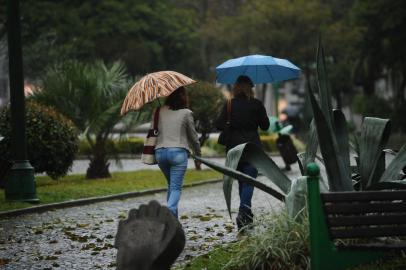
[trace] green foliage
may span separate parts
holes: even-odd
[[[217,139],[207,139],[204,143],[203,145],[203,149],[202,150],[206,147],[210,149],[218,155],[224,155],[225,151],[225,146],[221,145],[217,143]]]
[[[265,152],[258,146],[252,143],[248,143],[244,144],[241,144],[228,151],[225,165],[221,164],[199,157],[193,157],[213,169],[224,174],[223,191],[228,211],[231,217],[231,206],[232,188],[233,178],[244,182],[264,191],[279,200],[284,201],[291,190],[291,181]],[[265,176],[266,180],[270,181],[277,186],[279,190],[277,190],[270,186],[250,176],[236,170],[241,159],[251,164],[255,167]],[[295,211],[290,211],[294,217],[296,215]],[[298,208],[292,203],[293,208],[301,210]]]
[[[285,0],[276,0],[272,1],[264,0],[254,0],[240,5],[236,5],[236,13],[230,13],[212,19],[206,26],[204,32],[213,45],[213,52],[217,57],[217,59],[224,59],[249,54],[254,52],[258,52],[284,58],[288,58],[301,67],[307,77],[310,66],[314,59],[314,49],[313,45],[320,30],[326,27],[331,16],[331,11],[329,6],[317,0],[298,0],[290,1],[288,5]]]
[[[339,110],[332,110],[331,103],[331,95],[329,89],[329,82],[321,43],[319,43],[317,62],[319,95],[320,105],[317,101],[310,85],[308,87],[319,144],[329,182],[329,190],[334,191],[353,190],[353,182],[350,177],[354,179],[356,189],[366,190],[371,189],[406,188],[406,181],[401,180],[400,170],[406,166],[406,145],[403,146],[393,161],[386,168],[384,149],[389,139],[390,131],[390,121],[387,119],[383,119],[368,117],[364,118],[360,137],[356,139],[357,145],[356,154],[357,166],[354,171],[350,166],[349,148],[349,138],[346,120],[344,114]],[[307,149],[314,153],[316,145],[311,143],[313,149]]]
[[[286,212],[282,210],[275,213],[266,214],[259,219],[254,221],[253,229],[249,231],[248,237],[240,241],[216,248],[204,255],[195,258],[182,269],[187,270],[199,270],[203,269],[214,270],[222,269],[227,270],[275,269],[309,269],[310,265],[309,261],[308,224],[307,217],[303,223],[299,223],[288,216]]]
[[[291,218],[284,210],[277,213],[273,213],[263,217],[255,222],[253,235],[243,240],[237,244],[237,251],[223,269],[228,270],[271,269],[284,269],[288,270],[295,269],[310,269],[309,242],[309,227],[307,219],[300,223]]]
[[[363,95],[359,94],[354,97],[353,102],[354,111],[365,116],[378,117],[388,117],[388,112],[392,111],[390,105],[387,101],[380,97],[375,95],[372,96],[367,98]]]
[[[34,168],[36,173],[45,173],[54,179],[64,176],[68,171],[72,164],[78,148],[77,143],[77,130],[72,122],[53,109],[49,107],[30,102],[26,105],[26,126],[27,148],[27,153],[31,164]],[[10,111],[8,107],[0,111],[0,130],[5,139],[0,142],[0,151],[5,158],[11,160],[11,141]]]
[[[133,127],[150,119],[150,110],[128,114],[124,118],[120,116],[120,110],[122,102],[131,84],[123,64],[119,62],[114,63],[107,67],[103,62],[99,61],[92,64],[87,64],[75,61],[69,61],[48,69],[42,80],[42,86],[38,92],[37,90],[32,98],[36,101],[53,107],[72,120],[82,133],[83,132],[91,148],[92,153],[91,160],[88,171],[88,177],[92,178],[109,177],[108,165],[108,161],[105,148],[108,139],[115,125],[120,121],[126,125]]]
[[[201,72],[197,55],[193,49],[198,46],[198,38],[195,12],[184,8],[175,1],[160,0],[154,1],[107,0],[99,1],[66,1],[28,0],[21,3],[22,25],[22,37],[24,48],[25,69],[30,76],[35,78],[49,65],[68,59],[76,59],[87,62],[99,59],[110,62],[120,59],[124,62],[132,75],[143,74],[152,70],[166,69],[170,67],[181,72],[192,71],[197,75]]]
[[[141,154],[143,149],[144,141],[142,138],[131,138],[127,139],[117,140],[108,139],[106,142],[106,151],[107,155],[112,156],[119,154],[128,154],[132,155]],[[79,154],[84,155],[91,155],[92,153],[91,147],[87,140],[81,140],[79,144]]]
[[[138,155],[142,153],[144,140],[143,138],[130,138],[126,139],[125,138],[121,139],[110,139],[106,140],[106,151],[107,155],[114,157],[115,155],[122,154]],[[220,156],[224,155],[225,151],[225,146],[221,145],[217,143],[217,139],[212,139],[208,138],[204,143],[202,147],[202,156]],[[268,152],[277,152],[276,141],[277,137],[276,133],[271,135],[260,136],[260,139],[265,151]],[[92,155],[91,147],[87,140],[79,140],[79,149],[78,154],[83,155]],[[305,146],[302,142],[293,136],[292,137],[293,142],[296,148],[300,151],[304,150]]]
[[[225,98],[221,91],[211,83],[207,82],[198,82],[198,83],[191,85],[187,87],[190,106],[190,108],[193,112],[194,117],[197,131],[202,134],[200,140],[202,146],[208,138],[210,133],[216,130],[215,127],[215,122],[218,116],[224,102]]]

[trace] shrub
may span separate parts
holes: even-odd
[[[45,173],[54,179],[65,176],[72,164],[78,148],[77,141],[77,131],[72,122],[50,107],[40,105],[29,101],[26,106],[26,126],[27,152],[28,158],[36,173]],[[10,138],[11,134],[10,117],[10,111],[8,106],[0,112],[0,129],[2,134],[5,138],[0,144],[0,152],[3,153],[5,158],[11,160],[11,143]]]
[[[221,145],[217,143],[217,139],[210,139],[206,140],[203,146],[213,150],[215,152],[219,154],[224,155],[225,153],[225,146]]]
[[[234,254],[232,258],[223,269],[231,270],[268,269],[310,269],[309,246],[309,227],[307,217],[300,223],[289,217],[286,211],[282,211],[269,214],[256,221],[253,234],[247,238],[238,243],[238,251]]]
[[[276,140],[278,137],[277,133],[269,135],[264,135],[260,137],[261,141],[261,142],[263,146],[264,151],[269,152],[277,152],[278,150],[276,144]]]
[[[190,108],[193,112],[196,128],[196,129],[201,135],[200,141],[202,146],[207,139],[208,139],[211,132],[216,131],[215,122],[223,105],[224,101],[224,96],[220,90],[214,84],[207,82],[198,82],[200,83],[193,84],[187,87],[190,105]]]
[[[106,151],[109,156],[113,156],[119,154],[133,154],[131,155],[141,154],[142,152],[144,141],[142,138],[130,138],[126,140],[114,140],[110,139],[106,141]],[[87,140],[81,140],[79,143],[79,155],[91,155],[91,148]]]
[[[379,117],[386,118],[390,117],[390,113],[392,110],[390,106],[389,102],[375,95],[371,96],[367,98],[363,95],[359,95],[354,96],[353,102],[353,106],[356,113],[360,113],[360,114],[369,116],[370,117]]]
[[[136,154],[141,154],[143,149],[144,139],[140,138],[130,138],[126,140],[121,140],[114,143],[115,151],[119,153]]]

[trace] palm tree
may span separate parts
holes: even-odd
[[[143,112],[128,114],[125,118],[121,117],[119,112],[122,102],[131,83],[125,69],[124,65],[118,61],[108,67],[102,61],[98,61],[92,64],[87,64],[76,61],[69,61],[59,65],[48,69],[45,75],[42,79],[42,87],[32,96],[36,101],[54,107],[60,112],[72,120],[83,134],[91,148],[90,162],[86,176],[89,179],[110,177],[109,168],[108,156],[106,152],[106,142],[111,135],[114,127],[119,121],[133,125],[138,124],[148,119],[149,112]]]

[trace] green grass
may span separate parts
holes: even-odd
[[[274,269],[299,270],[310,269],[309,232],[309,226],[307,216],[301,224],[291,219],[284,210],[265,215],[259,218],[254,224],[249,236],[237,242],[218,247],[206,254],[196,257],[185,265],[177,267],[173,270],[215,270],[219,269],[224,270],[248,270],[255,269],[270,270]],[[390,256],[378,261],[347,269],[356,270],[401,270],[406,269],[406,253],[401,254],[395,253]]]
[[[238,242],[229,244],[225,246],[216,248],[207,254],[197,257],[187,264],[183,269],[186,270],[197,270],[206,269],[211,270],[221,269],[225,270],[278,269],[292,269],[296,270],[309,269],[308,225],[307,218],[303,223],[299,223],[290,218],[284,210],[277,212],[273,212],[257,219],[247,238],[245,238]]]
[[[220,246],[215,248],[206,254],[196,257],[192,261],[181,267],[174,268],[174,270],[203,270],[201,269],[210,270],[218,270],[223,268],[232,257],[234,255],[238,252],[234,243],[223,246]]]
[[[122,172],[112,173],[112,178],[98,179],[89,180],[85,179],[85,175],[69,175],[56,181],[46,176],[41,176],[36,178],[37,188],[37,195],[40,200],[40,204],[44,204],[60,202],[91,197],[102,196],[134,191],[140,191],[148,189],[166,187],[166,181],[162,173],[158,170],[142,170],[133,172]],[[199,171],[193,170],[189,170],[186,172],[184,184],[196,182],[209,179],[218,179],[222,177],[221,174],[211,170],[203,170]],[[3,190],[0,194],[0,211],[19,209],[33,206],[32,204],[19,202],[6,202]]]

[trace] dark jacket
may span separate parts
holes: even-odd
[[[270,125],[269,120],[264,107],[258,99],[253,98],[249,99],[242,97],[234,97],[231,102],[231,134],[226,147],[227,151],[239,144],[250,142],[262,147],[258,131],[258,127],[266,131]],[[223,130],[227,119],[227,104],[226,102],[215,124],[217,129]]]

